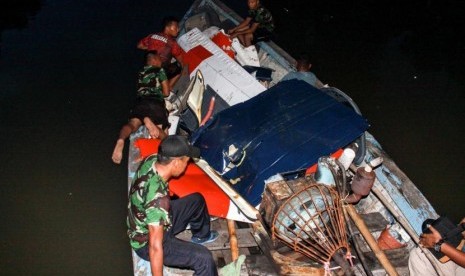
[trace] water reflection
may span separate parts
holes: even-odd
[[[461,169],[453,169],[452,163],[463,159],[464,144],[458,138],[465,129],[464,119],[462,114],[465,106],[464,81],[461,71],[465,62],[465,37],[459,34],[458,27],[465,23],[461,13],[464,9],[465,1],[396,1],[388,3],[360,1],[326,1],[312,2],[311,6],[305,1],[294,0],[285,2],[267,1],[266,6],[274,13],[278,35],[276,43],[293,55],[302,52],[310,52],[314,58],[312,70],[324,82],[342,89],[355,100],[372,125],[369,130],[374,135],[400,167],[433,204],[439,213],[448,215],[457,221],[463,217],[463,207],[452,206],[449,202],[460,203],[465,189],[461,184],[464,174]]]
[[[354,50],[351,55],[370,55],[385,44],[396,39],[402,53],[417,70],[428,72],[435,72],[439,70],[446,70],[456,81],[462,81],[460,64],[465,64],[465,56],[462,51],[465,44],[465,38],[457,33],[457,27],[465,23],[461,12],[465,7],[464,1],[447,1],[447,4],[437,1],[399,1],[384,5],[377,2],[357,1],[318,1],[311,6],[305,1],[289,1],[285,3],[273,1],[266,1],[267,5],[275,16],[278,35],[277,43],[293,54],[305,51],[312,52],[317,63],[327,63],[333,59],[324,54],[337,55],[339,60],[339,54]],[[327,72],[333,74],[333,69]]]

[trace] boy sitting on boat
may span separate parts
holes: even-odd
[[[137,103],[131,111],[128,123],[121,128],[112,156],[113,162],[117,164],[121,163],[125,140],[143,124],[145,125],[148,130],[151,137],[162,139],[166,137],[169,125],[168,120],[168,111],[166,110],[164,97],[169,96],[169,86],[166,73],[161,66],[161,58],[156,51],[150,51],[145,54],[146,60],[146,64],[143,69],[139,72],[137,96]]]
[[[231,37],[231,39],[237,37],[243,46],[247,47],[259,41],[265,41],[271,39],[273,35],[274,27],[274,23],[273,18],[269,10],[262,6],[259,0],[248,0],[248,16],[237,26],[229,30],[228,33]]]
[[[179,22],[177,18],[170,16],[163,19],[162,25],[163,31],[154,34],[150,34],[139,41],[137,48],[149,51],[156,50],[160,55],[162,62],[162,66],[166,73],[169,80],[169,90],[171,91],[174,85],[180,77],[182,71],[183,57],[182,58],[183,51],[176,41],[176,38],[179,33]],[[173,57],[177,60],[171,63]]]
[[[443,275],[452,276],[465,276],[465,247],[464,243],[465,239],[465,232],[460,233],[464,239],[454,238],[454,243],[443,238],[440,232],[429,224],[428,228],[430,233],[424,233],[420,235],[420,246],[427,248],[434,249],[435,255],[445,256],[438,261],[434,259],[436,267],[441,270]],[[422,251],[421,248],[415,248],[410,252],[409,261],[409,265],[410,275],[415,276],[430,276],[438,275],[434,267]],[[463,218],[460,224],[465,224],[465,218]]]
[[[152,275],[163,275],[163,265],[194,270],[194,275],[218,275],[216,265],[211,252],[201,244],[215,241],[218,237],[218,232],[210,229],[210,218],[205,200],[200,193],[194,193],[175,200],[170,199],[168,181],[173,177],[178,177],[183,174],[191,158],[199,158],[201,150],[190,145],[184,136],[172,135],[164,139],[159,146],[157,154],[147,157],[142,163],[137,170],[129,192],[129,198],[127,222],[131,247],[140,258],[150,262]],[[192,234],[191,243],[174,237],[179,233],[185,230],[189,223]]]

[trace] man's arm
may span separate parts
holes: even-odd
[[[315,84],[316,87],[319,88],[319,89],[324,87],[324,85],[317,77]]]
[[[465,252],[463,252],[455,248],[446,242],[444,242],[441,246],[440,251],[445,255],[449,257],[451,261],[455,262],[458,265],[465,268]]]
[[[252,19],[251,17],[248,17],[237,26],[233,28],[228,31],[228,35],[229,34],[233,35],[231,34],[237,35],[236,32],[238,32],[242,31],[246,29],[248,29],[248,27]]]
[[[231,35],[232,38],[237,37],[239,35],[253,34],[255,32],[259,25],[259,23],[251,23],[253,24],[249,27],[251,28],[245,28],[237,30],[233,33]]]
[[[450,260],[462,267],[465,267],[465,253],[455,248],[451,245],[445,242],[440,246],[440,251],[445,255],[450,258]],[[429,226],[428,228],[431,230],[431,234],[424,234],[420,235],[420,244],[427,248],[434,248],[434,245],[439,242],[442,238],[441,234],[433,227]]]
[[[167,80],[165,80],[161,82],[162,89],[162,93],[164,97],[168,97],[170,95],[170,91],[172,88],[173,87],[169,87],[169,81]]]
[[[151,270],[153,276],[163,276],[163,238],[164,230],[163,225],[149,225],[149,243],[148,245]]]
[[[173,42],[171,46],[171,53],[175,58],[179,64],[183,67],[184,67],[183,55],[185,54],[184,50],[182,49],[176,41]]]
[[[148,48],[147,44],[145,40],[147,39],[145,38],[144,38],[140,40],[137,45],[137,48],[143,50],[147,50]]]
[[[465,269],[465,252],[457,250],[457,249],[449,245],[445,247],[444,248],[444,243],[442,247],[441,245],[441,252],[448,256],[450,259],[462,267],[464,267]],[[461,224],[465,224],[465,219],[464,217],[460,223]],[[462,232],[462,235],[465,235],[465,232]]]

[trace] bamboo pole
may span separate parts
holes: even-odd
[[[230,247],[231,252],[232,256],[232,261],[236,261],[238,259],[239,253],[238,242],[235,227],[235,221],[230,219],[227,219],[227,223],[229,235]]]
[[[363,254],[362,249],[361,251],[360,244],[355,240],[355,236],[354,238],[354,243],[353,241],[354,248],[356,252],[367,275],[368,276],[373,276],[373,274],[369,267],[368,266],[366,258]],[[355,235],[349,219],[348,212],[343,212],[347,227],[351,236]]]
[[[374,184],[371,190],[375,195],[388,210],[404,229],[413,240],[417,244],[419,244],[419,236],[415,231],[410,224],[400,212],[396,207],[395,209],[392,199],[387,198],[389,197],[382,192],[387,192],[381,183],[376,179]],[[436,272],[440,276],[446,276],[437,262],[435,258],[429,250],[422,247],[419,247],[425,255],[432,265]],[[385,153],[377,151],[375,155],[380,156],[385,160],[389,160],[390,159],[385,157]],[[354,173],[356,170],[355,164],[351,164],[350,168]],[[413,185],[413,183],[410,184]]]
[[[406,219],[400,214],[398,210],[393,207],[391,202],[386,198],[381,190],[378,186],[376,182],[372,189],[372,191],[375,195],[391,213],[394,217],[402,226],[409,235],[414,241],[417,244],[419,244],[419,237],[412,227],[410,225]],[[429,250],[422,247],[420,248],[432,265],[435,270],[439,276],[444,276],[445,274],[439,266],[435,258]]]
[[[396,270],[392,265],[384,253],[379,247],[376,241],[368,229],[368,228],[363,220],[356,211],[353,205],[348,204],[344,205],[344,209],[350,216],[370,247],[381,264],[386,271],[388,275],[393,276],[397,276],[398,274]]]

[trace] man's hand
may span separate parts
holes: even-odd
[[[465,253],[449,244],[446,242],[441,245],[440,251],[446,256],[450,258],[450,260],[454,262],[461,267],[465,268]],[[433,227],[430,224],[428,227],[432,233],[428,234],[420,234],[420,245],[429,248],[434,248],[434,246],[438,241],[442,239],[440,233]],[[461,222],[461,223],[465,223],[465,217]]]
[[[146,45],[141,41],[137,44],[137,48],[142,50],[146,50],[148,49],[147,45]]]
[[[427,248],[433,248],[435,244],[441,240],[442,238],[441,234],[433,227],[430,225],[429,224],[428,229],[432,232],[429,234],[421,234],[419,244]]]

